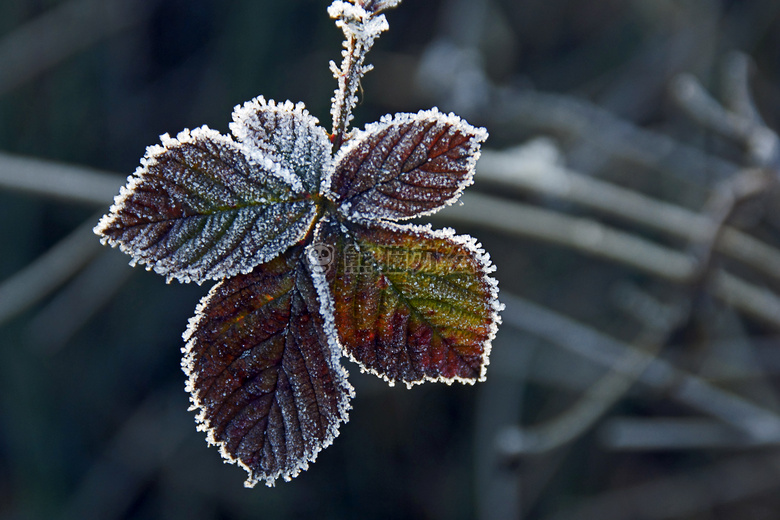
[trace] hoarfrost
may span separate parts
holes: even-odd
[[[348,420],[349,400],[355,394],[337,355],[333,352],[323,331],[316,291],[302,261],[302,246],[296,246],[280,257],[259,266],[252,273],[221,281],[201,302],[183,337],[186,342],[182,367],[188,377],[186,388],[191,394],[192,409],[200,411],[196,419],[201,430],[206,431],[209,444],[217,445],[225,459],[246,469],[249,474],[245,485],[251,487],[261,480],[271,487],[279,477],[289,481],[303,471],[338,434],[338,426]]]
[[[357,103],[357,92],[361,78],[372,69],[372,65],[365,65],[365,57],[370,50],[376,38],[384,31],[388,30],[389,26],[384,15],[379,15],[374,11],[368,11],[361,6],[337,0],[328,7],[328,14],[336,20],[336,25],[341,28],[345,36],[344,48],[342,52],[343,60],[340,68],[336,66],[335,62],[330,62],[330,67],[338,84],[333,96],[331,112],[333,123],[333,134],[339,138],[343,138],[353,117],[352,112]]]
[[[320,193],[321,176],[331,170],[330,142],[324,129],[318,125],[318,120],[309,114],[302,102],[294,105],[291,101],[277,103],[272,100],[266,101],[264,97],[260,96],[235,108],[233,114],[234,121],[229,127],[238,140],[259,153],[260,157],[272,157],[300,180],[296,181],[287,176],[287,180],[300,192]]]
[[[335,169],[330,188],[330,197],[339,204],[341,213],[350,218],[379,218],[395,220],[412,218],[433,213],[457,200],[465,187],[472,184],[476,162],[480,154],[480,145],[487,137],[486,129],[474,127],[453,114],[443,114],[435,108],[414,114],[400,114],[384,116],[379,122],[367,125],[364,130],[359,132],[339,151],[335,160]]]
[[[391,383],[402,381],[409,387],[427,381],[472,383],[484,380],[492,343],[500,321],[497,283],[489,274],[495,270],[487,255],[472,237],[455,235],[451,229],[435,231],[429,226],[402,225],[384,221],[345,222],[339,225],[324,220],[317,227],[316,241],[337,251],[332,268],[325,272],[313,273],[327,332],[334,335],[345,354],[365,371],[376,375]],[[354,247],[355,255],[348,256],[346,251]]]
[[[206,127],[190,130],[183,130],[175,139],[167,135],[161,136],[162,145],[150,146],[139,167],[117,197],[108,214],[103,217],[94,230],[103,241],[132,256],[134,264],[143,264],[170,279],[201,282],[248,272],[256,265],[277,256],[305,234],[317,213],[313,201],[297,192],[301,181],[279,163]]]

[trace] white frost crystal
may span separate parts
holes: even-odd
[[[161,144],[152,146],[95,229],[104,243],[119,247],[137,263],[180,282],[220,280],[202,300],[185,333],[183,368],[199,426],[228,462],[236,463],[250,472],[246,485],[297,477],[338,434],[339,425],[347,421],[353,391],[340,360],[345,356],[392,384],[400,381],[409,387],[427,381],[472,383],[483,380],[502,309],[489,255],[470,235],[395,222],[430,214],[456,201],[472,180],[486,131],[435,108],[413,114],[395,114],[350,134],[349,127],[360,79],[372,66],[364,64],[366,53],[389,24],[381,11],[398,5],[401,0],[336,0],[327,9],[346,36],[341,67],[330,64],[339,85],[332,100],[333,134],[329,135],[301,103],[278,103],[261,96],[235,107],[230,128],[236,140],[205,127],[161,137]]]

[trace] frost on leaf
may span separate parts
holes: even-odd
[[[464,188],[472,183],[476,161],[479,156],[480,143],[487,139],[487,132],[481,128],[475,128],[456,116],[443,114],[434,109],[416,114],[398,114],[392,118],[387,116],[377,123],[370,124],[343,147],[336,158],[335,172],[331,182],[331,195],[340,207],[340,211],[347,217],[397,219],[410,218],[432,213],[457,200]]]
[[[360,0],[355,4],[339,0],[335,0],[328,8],[329,15],[336,20],[336,25],[342,29],[345,37],[342,63],[340,68],[331,60],[330,67],[338,84],[331,102],[331,112],[333,123],[333,132],[337,147],[341,145],[353,117],[352,112],[358,101],[357,94],[361,78],[373,68],[370,64],[365,64],[365,58],[377,37],[389,28],[385,15],[377,14],[379,10],[395,5],[399,2],[377,2],[384,5],[368,6],[369,10],[364,8],[363,4],[373,4],[374,2]]]
[[[193,408],[201,410],[197,418],[201,429],[208,432],[208,441],[219,446],[223,457],[244,467],[249,473],[246,485],[251,487],[260,480],[271,486],[279,476],[288,481],[307,468],[310,461],[338,435],[338,425],[348,419],[349,399],[354,393],[339,362],[340,352],[334,350],[324,335],[316,292],[302,255],[303,246],[294,246],[283,255],[257,267],[250,273],[222,281],[203,299],[184,337],[187,342],[183,366],[189,378],[187,388],[191,392]]]
[[[185,130],[174,139],[165,135],[161,146],[150,147],[139,168],[118,195],[110,211],[99,223],[95,230],[103,240],[131,255],[135,263],[141,263],[170,279],[176,278],[183,282],[216,279],[250,271],[253,267],[276,256],[303,237],[314,219],[316,208],[310,198],[292,185],[294,176],[279,163],[255,153],[248,153],[244,145],[204,127],[190,131]]]
[[[266,100],[261,96],[240,106],[235,107],[231,129],[238,140],[266,155],[274,158],[299,178],[303,185],[303,189],[309,193],[316,194],[320,192],[320,183],[323,172],[329,172],[331,144],[324,129],[318,126],[318,120],[307,112],[301,102],[294,106],[290,101],[280,104]]]
[[[434,231],[427,227],[399,225],[387,222],[363,223],[335,223],[326,219],[318,225],[314,242],[333,249],[336,255],[328,270],[314,275],[325,312],[333,312],[333,327],[345,352],[365,370],[381,376],[390,382],[401,381],[409,386],[426,381],[462,382],[469,383],[484,379],[490,348],[500,320],[497,283],[488,275],[494,270],[487,255],[471,237],[454,235],[452,230]]]

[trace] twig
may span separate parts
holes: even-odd
[[[125,183],[125,179],[117,174],[102,172],[84,167],[74,166],[31,158],[22,157],[0,152],[0,189],[4,189],[71,202],[91,205],[108,206],[119,191],[119,187]]]
[[[513,326],[563,347],[605,367],[620,371],[660,391],[667,393],[684,404],[706,413],[746,433],[753,441],[762,442],[780,438],[780,416],[737,395],[713,386],[703,379],[682,370],[666,361],[641,351],[575,321],[504,291],[502,297],[507,309],[501,314],[505,325]],[[614,360],[622,360],[617,365]]]
[[[0,324],[6,322],[48,295],[76,273],[102,250],[92,231],[96,218],[91,218],[33,262],[7,280],[0,284]]]
[[[126,257],[115,250],[106,250],[94,260],[67,286],[50,302],[30,320],[27,329],[29,339],[39,353],[50,355],[55,353],[99,310],[104,306],[135,271],[128,268]]]
[[[780,444],[780,437],[760,443],[752,442],[733,429],[711,420],[698,418],[652,418],[616,417],[608,420],[599,430],[599,436],[603,445],[612,450],[706,450],[716,448],[742,448]]]
[[[462,197],[462,205],[449,207],[431,218],[472,225],[477,225],[514,236],[539,240],[573,248],[588,254],[618,262],[665,279],[683,283],[687,281],[693,271],[693,261],[682,253],[659,245],[627,233],[616,230],[591,219],[566,216],[553,211],[476,193],[465,193]]]
[[[741,168],[738,165],[703,152],[696,148],[682,144],[668,136],[642,129],[586,101],[563,95],[543,93],[528,90],[504,89],[498,92],[492,115],[492,127],[508,136],[517,135],[519,130],[550,131],[593,143],[603,153],[660,171],[668,172],[689,182],[707,183],[711,178],[726,178]]]
[[[740,104],[742,110],[748,110],[748,116],[729,111],[708,94],[704,88],[695,77],[689,74],[684,74],[677,77],[672,85],[672,93],[679,106],[704,127],[713,130],[730,139],[744,146],[749,153],[752,161],[758,166],[765,167],[775,164],[780,160],[780,140],[777,134],[763,124],[749,108],[745,107],[744,100]]]
[[[132,2],[128,0],[71,0],[60,4],[39,17],[16,29],[0,41],[0,95],[20,86],[69,57],[103,39],[142,22],[148,14],[145,2]]]
[[[744,456],[709,465],[695,471],[681,472],[630,487],[624,487],[609,491],[591,499],[584,500],[577,505],[551,516],[549,520],[577,520],[588,519],[615,520],[691,518],[716,506],[740,501],[761,494],[777,490],[780,476],[780,457],[775,453],[771,454]]]
[[[593,209],[693,243],[706,243],[713,233],[713,225],[706,216],[670,203],[660,201],[614,184],[584,175],[560,165],[551,149],[554,145],[548,141],[536,140],[520,148],[504,151],[485,150],[478,164],[477,184],[490,184],[537,194],[548,195]],[[732,227],[724,226],[718,239],[714,244],[715,250],[741,261],[765,274],[780,280],[780,251]]]
[[[589,219],[566,216],[555,212],[515,202],[509,202],[495,197],[472,193],[462,195],[463,206],[451,206],[430,218],[451,222],[473,225],[519,237],[539,240],[567,247],[601,258],[608,259],[673,282],[686,284],[691,282],[697,272],[697,263],[690,256],[609,227]],[[711,288],[717,297],[738,309],[775,327],[780,329],[780,298],[770,291],[753,285],[723,271],[716,271],[711,278]]]

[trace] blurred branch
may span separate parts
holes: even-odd
[[[751,109],[744,96],[748,94],[746,86],[735,91],[741,92],[737,106],[748,113],[745,115],[729,111],[707,93],[699,81],[691,74],[682,74],[675,79],[671,90],[674,98],[682,109],[705,128],[710,129],[744,146],[754,163],[764,167],[776,164],[780,161],[780,140],[775,132],[765,126],[755,111]]]
[[[462,205],[449,207],[430,218],[471,225],[476,225],[517,237],[535,239],[571,248],[600,258],[604,258],[674,282],[686,284],[692,282],[697,272],[697,262],[690,256],[604,225],[593,220],[563,215],[556,212],[480,194],[466,193],[462,196]],[[780,298],[770,291],[753,285],[721,270],[716,270],[711,277],[710,286],[715,296],[743,312],[774,326],[780,329]]]
[[[640,128],[629,121],[624,120],[589,102],[564,95],[535,92],[530,90],[506,89],[499,94],[500,101],[496,104],[493,124],[509,135],[516,133],[518,128],[549,131],[593,143],[602,153],[638,164],[654,170],[668,172],[690,182],[706,183],[711,178],[726,178],[741,168],[738,165],[704,152],[694,147],[683,144],[668,136]]]
[[[105,305],[135,271],[128,268],[128,262],[125,256],[116,250],[104,250],[102,254],[98,255],[78,276],[29,321],[27,332],[31,344],[38,346],[41,353],[51,355],[55,353],[96,313]]]
[[[72,202],[106,207],[110,205],[114,197],[125,182],[125,178],[115,174],[102,172],[84,167],[74,166],[31,158],[22,157],[0,152],[0,188],[29,194]]]
[[[599,257],[608,259],[665,279],[682,283],[686,282],[693,272],[693,262],[687,255],[669,248],[663,247],[633,235],[611,228],[591,219],[567,216],[554,211],[476,193],[464,193],[461,199],[462,204],[448,207],[430,218],[471,225],[476,225],[518,237],[535,239],[568,247]]]
[[[726,56],[722,68],[721,83],[723,87],[727,108],[739,116],[760,125],[765,124],[754,102],[749,82],[751,61],[747,55],[737,51],[733,51]]]
[[[759,442],[780,442],[780,416],[728,391],[713,386],[708,382],[648,353],[641,351],[575,321],[504,291],[501,297],[507,307],[502,314],[505,325],[513,326],[565,348],[607,368],[618,371],[671,396],[689,406],[717,418],[750,436],[751,440]]]
[[[578,173],[562,166],[560,156],[551,141],[535,140],[521,147],[500,152],[485,149],[478,165],[477,182],[549,196],[578,204],[693,243],[704,243],[709,239],[714,227],[710,219],[706,216],[670,203],[660,201],[614,184]],[[741,261],[765,274],[780,280],[780,251],[732,227],[724,226],[718,239],[714,242],[715,250]]]
[[[695,471],[681,472],[630,487],[624,487],[609,491],[590,499],[583,500],[579,504],[551,516],[550,520],[576,520],[589,519],[612,520],[633,520],[639,518],[646,520],[677,518],[693,518],[698,513],[709,510],[715,506],[740,501],[759,494],[776,491],[780,485],[780,456],[776,453],[751,456],[744,456],[709,465]]]
[[[46,13],[5,35],[0,41],[0,96],[24,84],[69,57],[103,39],[138,24],[147,17],[147,3],[128,0],[69,0],[58,5]]]
[[[723,448],[741,448],[766,445],[762,443],[751,442],[734,429],[708,419],[690,418],[651,418],[617,417],[609,419],[600,429],[599,434],[602,444],[611,450],[679,450]],[[777,444],[780,439],[776,439],[772,444]]]
[[[182,409],[179,388],[163,388],[149,394],[135,410],[129,410],[127,418],[88,469],[58,517],[62,520],[79,520],[87,518],[114,519],[126,518],[127,511],[161,468],[165,465],[187,434],[185,414],[177,412]]]
[[[0,284],[0,324],[9,320],[45,297],[70,278],[101,251],[102,247],[91,230],[98,217],[89,219],[77,229],[19,272]]]

